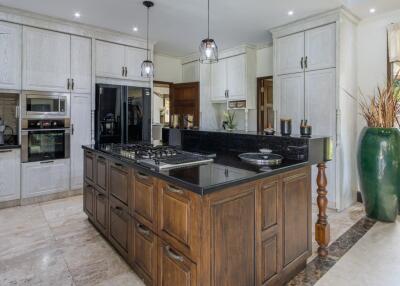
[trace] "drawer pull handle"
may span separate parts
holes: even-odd
[[[150,177],[140,172],[137,172],[137,177],[141,179],[148,180],[149,178]]]
[[[52,160],[48,161],[43,161],[39,163],[41,164],[50,164],[55,162]]]
[[[105,160],[105,158],[101,156],[98,156],[98,159]]]
[[[146,236],[149,236],[150,232],[149,230],[145,228],[142,224],[139,223],[135,226],[137,226],[138,231],[142,234]]]
[[[105,195],[103,194],[98,194],[98,197],[103,200],[104,198],[105,200]]]
[[[86,151],[88,155],[89,154],[91,155],[94,154],[90,151]]]
[[[169,257],[175,260],[182,262],[184,261],[184,258],[181,256],[176,254],[171,250],[170,246],[166,246],[165,249]]]
[[[119,163],[115,163],[114,162],[115,166],[120,167],[125,167],[121,164]]]
[[[184,193],[183,190],[176,188],[170,185],[168,185],[166,189],[167,189],[167,191],[178,194],[182,195]]]
[[[0,150],[0,153],[7,153],[12,152],[12,150]]]

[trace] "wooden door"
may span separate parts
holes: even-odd
[[[273,108],[273,80],[271,76],[266,78],[261,78],[257,79],[257,89],[258,93],[257,97],[258,103],[257,107],[258,113],[257,112],[258,118],[258,131],[262,132],[265,128],[274,128],[275,121],[275,116]]]
[[[227,80],[228,100],[246,100],[246,89],[245,85],[246,79],[246,55],[242,54],[243,55],[234,56],[226,59],[227,71]]]
[[[116,78],[125,79],[123,68],[125,65],[125,46],[117,44],[96,40],[96,76],[101,77]]]
[[[69,92],[69,87],[68,80],[70,76],[70,35],[47,30],[23,26],[23,90],[54,91],[59,92]]]
[[[199,126],[199,112],[200,114],[199,107],[199,83],[197,82],[190,83],[176,84],[171,85],[170,102],[170,113],[171,115],[175,114],[179,114],[182,119],[185,114],[190,114],[194,116],[193,121],[194,126]]]
[[[89,145],[91,142],[91,94],[79,94],[71,93],[71,145],[71,189],[75,189],[82,188],[83,184],[83,178],[84,170],[83,166],[84,162],[82,145]],[[92,170],[90,170],[89,179],[92,180]]]
[[[106,159],[102,156],[98,155],[96,158],[95,169],[95,178],[96,186],[101,190],[104,192],[108,192],[107,184],[108,180],[108,164]]]
[[[130,237],[130,229],[131,219],[128,213],[128,210],[126,206],[116,199],[110,195],[109,202],[109,237],[110,241],[113,245],[124,258],[128,260],[128,256]]]
[[[92,50],[91,39],[77,36],[71,36],[71,81],[72,79],[71,88],[72,92],[79,93],[90,94],[92,86]]]
[[[218,62],[211,65],[211,80],[210,84],[211,88],[211,101],[218,102],[222,102],[227,100],[227,73],[226,60],[223,59],[218,61]]]
[[[304,61],[304,32],[300,32],[295,34],[283,37],[276,40],[275,50],[277,54],[276,63],[276,74],[280,75],[298,73],[303,71],[304,67],[302,64],[302,58]]]
[[[15,150],[9,149],[9,150],[5,149],[0,151],[0,201],[6,201],[18,199],[20,198],[20,178],[21,180],[20,171],[20,150],[16,149]]]
[[[332,68],[336,67],[336,23],[328,25],[309,30],[305,32],[305,60],[304,65],[306,71],[310,71],[323,69]]]
[[[109,193],[126,205],[128,205],[128,195],[130,191],[130,173],[128,167],[120,163],[111,161],[109,167]]]
[[[94,221],[96,226],[103,235],[108,236],[108,231],[109,227],[108,223],[109,215],[109,209],[108,198],[106,194],[98,190],[95,190],[95,206]]]
[[[83,191],[83,207],[84,211],[88,216],[90,220],[93,220],[94,216],[95,206],[95,189],[89,184],[85,184]]]
[[[292,119],[292,134],[300,134],[300,126],[301,120],[305,117],[304,110],[305,101],[304,94],[304,73],[299,73],[297,74],[278,76],[278,97],[280,101],[278,106],[280,106],[276,125],[277,125],[279,129],[279,120],[283,118],[288,118]]]
[[[21,89],[21,56],[22,42],[21,38],[22,30],[22,26],[5,22],[0,22],[0,89],[19,90]]]
[[[146,79],[141,76],[141,66],[143,62],[143,61],[147,59],[147,54],[145,49],[142,49],[130,47],[125,47],[125,56],[126,76],[127,78],[133,80],[142,80]]]

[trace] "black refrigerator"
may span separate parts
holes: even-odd
[[[116,143],[122,143],[151,142],[151,89],[147,88],[102,84],[96,84],[96,99],[95,122],[95,136],[97,144]]]

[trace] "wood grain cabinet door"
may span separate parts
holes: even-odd
[[[132,209],[132,213],[136,219],[149,228],[154,231],[156,231],[156,217],[157,195],[156,189],[154,185],[154,181],[152,177],[141,172],[136,171],[134,177],[133,188]]]
[[[181,252],[190,258],[195,260],[198,254],[198,244],[200,239],[199,228],[198,224],[200,219],[200,197],[192,192],[187,191],[172,185],[161,181],[159,189],[158,212],[159,216],[158,221],[158,233],[164,240],[170,243]]]
[[[144,281],[146,285],[151,286],[151,285],[156,286],[157,284],[157,254],[158,250],[157,243],[157,236],[147,227],[136,220],[132,218],[131,223],[132,221],[131,229],[132,233],[130,253],[130,261],[135,271]]]
[[[95,176],[96,186],[106,193],[107,189],[107,182],[108,178],[107,177],[108,173],[107,166],[108,168],[107,160],[102,156],[97,156],[96,161],[96,171]]]
[[[109,191],[111,195],[118,199],[126,205],[128,205],[129,184],[130,180],[129,172],[129,168],[120,163],[116,162],[110,162],[109,171],[110,174],[109,179]]]
[[[84,176],[86,180],[88,180],[93,183],[95,182],[95,157],[92,152],[88,151],[85,151],[84,158]]]
[[[168,244],[160,240],[159,244],[158,265],[158,285],[163,286],[192,286],[197,285],[196,278],[196,265],[183,255],[173,248]]]
[[[95,197],[95,193],[94,189],[91,185],[87,184],[85,184],[84,187],[83,198],[84,196],[84,203],[83,208],[84,206],[84,211],[88,216],[90,220],[93,220],[94,215]]]
[[[103,193],[97,190],[95,190],[95,211],[94,220],[95,224],[99,230],[103,235],[107,236],[108,232],[108,200],[107,196]]]
[[[130,236],[129,230],[130,224],[131,219],[128,213],[128,209],[119,201],[111,196],[110,195],[109,208],[109,240],[122,256],[126,259],[128,259],[128,255]]]

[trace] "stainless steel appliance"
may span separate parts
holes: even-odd
[[[53,160],[58,159],[65,159],[70,157],[70,119],[66,118],[60,119],[57,118],[53,119],[22,119],[21,144],[21,162],[29,162]]]
[[[167,146],[155,146],[148,144],[108,144],[101,147],[104,151],[113,153],[126,158],[134,160],[138,163],[150,168],[153,168],[157,170],[161,170],[172,169],[209,163],[214,161],[211,157],[199,154],[179,150],[173,147]]]
[[[42,92],[32,91],[27,91],[22,93],[22,101],[21,105],[23,118],[66,118],[70,117],[69,107],[70,97],[68,93]]]
[[[276,154],[275,154],[263,152],[259,153],[244,153],[239,155],[239,158],[243,161],[250,164],[260,166],[273,166],[281,164],[283,159],[283,156]]]

